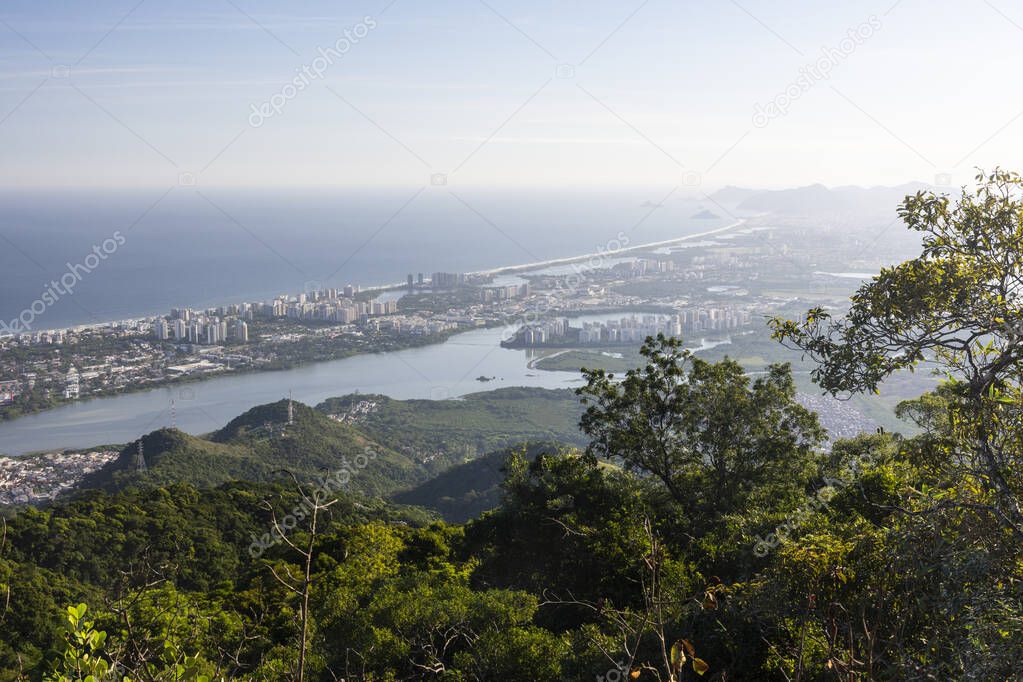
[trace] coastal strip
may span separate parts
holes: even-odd
[[[464,274],[471,276],[488,276],[532,271],[552,266],[582,262],[608,255],[605,253],[594,252],[584,254],[470,272]],[[737,221],[716,229],[666,240],[625,247],[615,250],[614,256],[673,245],[700,238],[716,235],[736,228],[746,223],[748,219],[738,219]],[[112,320],[76,324],[60,328],[39,328],[35,331],[61,331],[69,329],[96,330],[120,324],[134,323],[151,319],[154,315],[141,315],[141,316]],[[405,289],[408,284],[404,282],[365,286],[360,290],[364,293],[380,293]]]
[[[595,252],[567,257],[534,262],[466,273],[468,275],[487,276],[529,271],[552,266],[586,261],[594,258],[605,257],[608,253]],[[748,219],[739,219],[734,223],[712,230],[656,242],[647,243],[616,249],[614,253],[616,257],[625,253],[639,252],[673,245],[700,238],[716,235],[736,228],[746,223]]]

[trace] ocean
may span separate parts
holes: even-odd
[[[234,302],[268,299],[280,294],[351,283],[366,286],[403,282],[408,273],[466,272],[552,259],[601,250],[624,235],[632,245],[669,239],[719,227],[735,220],[711,203],[681,198],[682,189],[667,198],[671,188],[614,191],[485,191],[442,186],[381,190],[246,190],[182,186],[142,191],[25,191],[0,193],[0,321],[8,322],[33,306],[32,330],[55,328],[163,313],[180,306],[199,308]],[[718,218],[694,218],[704,208],[716,213]],[[67,285],[54,290],[49,282],[63,278]]]

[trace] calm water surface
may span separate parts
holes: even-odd
[[[14,455],[43,450],[128,442],[152,430],[175,423],[183,431],[195,434],[211,432],[253,406],[279,400],[292,392],[294,399],[313,406],[327,398],[357,392],[383,394],[396,399],[444,399],[509,386],[552,388],[573,388],[582,384],[579,373],[529,369],[528,364],[538,353],[532,350],[500,348],[503,328],[468,331],[436,345],[387,353],[363,355],[281,371],[217,377],[205,381],[89,400],[0,424],[0,452]],[[576,317],[573,323],[621,318],[629,313]],[[479,376],[494,377],[490,382],[477,381]]]

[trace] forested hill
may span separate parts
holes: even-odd
[[[574,391],[567,389],[553,390],[534,388],[511,387],[467,395],[455,400],[396,400],[380,395],[355,394],[326,400],[316,409],[343,419],[371,437],[399,451],[435,458],[444,464],[463,461],[526,441],[552,441],[581,446],[587,441],[578,426],[583,409]]]
[[[351,470],[351,487],[355,491],[371,495],[384,495],[422,480],[429,474],[421,464],[374,441],[348,425],[336,422],[319,412],[299,403],[293,403],[293,422],[288,422],[288,400],[252,408],[207,438],[192,436],[173,429],[158,430],[125,447],[117,459],[79,484],[78,490],[94,488],[114,490],[129,486],[185,483],[199,487],[212,487],[235,480],[262,482],[281,479],[283,469],[305,480],[311,480],[342,468]],[[140,444],[144,468],[139,467]]]
[[[471,395],[462,400],[418,400],[400,401],[373,395],[354,395],[329,399],[315,409],[293,401],[290,424],[287,400],[256,406],[207,436],[193,436],[174,429],[159,429],[124,447],[117,458],[99,471],[87,476],[75,488],[76,492],[96,488],[112,491],[131,486],[158,486],[185,483],[204,489],[232,481],[269,482],[293,475],[308,481],[345,467],[351,471],[349,491],[360,494],[385,497],[426,484],[439,474],[445,474],[434,485],[411,492],[405,503],[438,509],[437,503],[460,519],[494,506],[503,458],[518,444],[538,441],[578,446],[585,442],[577,425],[583,409],[573,391],[511,388]],[[486,469],[485,483],[471,472]]]

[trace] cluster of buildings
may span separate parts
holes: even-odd
[[[186,308],[173,311],[171,319],[159,318],[153,323],[153,334],[157,340],[173,340],[199,345],[218,345],[230,342],[247,343],[249,339],[248,325],[243,319],[235,318],[229,320],[215,315],[197,314]]]
[[[302,294],[295,299],[280,297],[269,304],[261,304],[258,314],[276,318],[284,317],[298,320],[332,322],[343,324],[357,323],[367,317],[393,314],[397,312],[397,300],[377,301],[356,301],[347,297],[330,297],[332,290],[325,292],[317,292],[308,295]]]
[[[549,345],[564,346],[605,344],[609,345],[640,344],[649,336],[663,335],[674,337],[682,335],[682,323],[679,315],[649,315],[637,316],[633,315],[615,320],[596,322],[584,322],[581,328],[572,327],[567,318],[556,318],[525,326],[520,330],[511,345],[523,345],[529,347]]]
[[[537,346],[552,343],[564,343],[569,340],[569,323],[567,318],[557,318],[526,326],[519,330],[516,340],[527,346]]]
[[[592,322],[584,323],[578,334],[578,341],[581,345],[598,344],[640,344],[648,337],[660,334],[671,337],[682,336],[682,325],[680,316],[643,315],[642,317],[634,316],[603,322]]]
[[[29,334],[24,335],[34,340],[36,344],[61,345],[67,342],[68,338],[68,334],[67,330],[59,329],[61,330],[41,330],[33,335]]]
[[[346,324],[358,323],[368,318],[396,314],[397,300],[358,301],[353,297],[360,292],[359,286],[349,285],[343,289],[331,288],[291,296],[283,295],[269,302],[243,303],[197,311],[187,308],[173,309],[168,317],[157,318],[153,324],[153,336],[159,340],[172,340],[201,345],[218,345],[230,343],[249,343],[249,323],[257,317],[278,318]]]
[[[506,301],[528,297],[531,291],[530,283],[523,283],[500,286],[489,286],[480,288],[480,301],[483,303],[491,303],[495,302]]]
[[[750,326],[752,319],[751,313],[745,309],[734,307],[701,307],[695,306],[681,309],[678,315],[680,319],[683,334],[706,332],[726,332]]]
[[[678,337],[701,332],[726,332],[750,325],[752,315],[746,310],[729,307],[690,307],[671,315],[646,314],[629,316],[614,320],[591,322],[584,322],[580,328],[572,327],[567,318],[555,318],[522,327],[509,345],[535,346],[552,345],[562,346],[577,345],[639,345],[648,337],[660,334],[670,337]]]
[[[612,269],[616,274],[627,279],[642,277],[657,274],[662,274],[674,272],[676,268],[676,263],[672,260],[635,259],[614,265]]]
[[[97,471],[118,456],[117,451],[92,451],[88,452],[60,452],[36,456],[14,457],[0,457],[0,506],[22,504],[33,504],[54,499],[61,493],[71,488],[86,475]]]
[[[10,402],[21,393],[21,389],[22,381],[16,380],[8,380],[0,381],[0,404],[5,404]]]
[[[0,347],[9,345],[25,347],[51,345],[70,345],[92,337],[101,336],[109,338],[124,338],[137,335],[141,329],[150,327],[147,319],[130,319],[124,320],[91,324],[84,324],[62,329],[30,331],[14,334],[9,337],[0,336]]]
[[[436,334],[456,329],[460,327],[475,326],[475,321],[460,319],[447,319],[443,316],[427,318],[417,315],[397,315],[385,317],[367,319],[362,323],[363,329],[392,332],[397,335],[405,335],[420,336]]]
[[[406,285],[408,293],[414,293],[416,289],[424,289],[428,288],[433,290],[452,289],[464,286],[470,282],[473,276],[461,273],[433,272],[428,281],[424,276],[421,272],[414,277],[412,273],[407,274]]]
[[[356,300],[360,288],[350,285],[343,289],[326,289],[252,303],[239,303],[201,310],[177,308],[162,316],[75,327],[64,330],[28,333],[0,339],[0,408],[25,401],[27,396],[41,402],[57,399],[73,400],[100,393],[158,383],[188,375],[207,374],[257,367],[274,363],[285,352],[296,352],[307,358],[328,352],[335,337],[352,347],[372,347],[387,337],[435,335],[486,324],[483,317],[468,310],[454,309],[446,312],[399,314],[397,300]],[[259,336],[252,333],[253,320],[313,320],[328,323],[314,326],[277,325],[260,330]],[[33,348],[28,359],[1,351],[11,347]],[[53,347],[53,343],[64,343],[69,348]]]
[[[433,289],[450,289],[464,286],[467,282],[467,276],[463,273],[456,273],[436,272],[432,274],[430,284]]]

